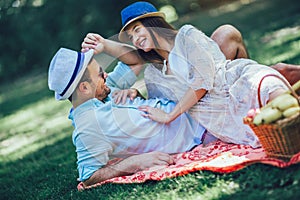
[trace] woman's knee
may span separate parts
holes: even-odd
[[[211,38],[216,41],[221,41],[223,43],[227,41],[230,42],[234,41],[237,42],[242,42],[242,36],[239,30],[237,29],[233,26],[229,24],[224,24],[226,25],[222,25],[219,27],[212,33]]]
[[[226,24],[219,27],[215,30],[211,36],[212,39],[216,42],[227,59],[234,60],[232,59],[243,58],[248,58],[248,55],[247,50],[243,42],[242,36],[240,32],[233,26],[228,24]]]

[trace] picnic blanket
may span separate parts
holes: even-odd
[[[88,189],[100,186],[107,183],[141,183],[150,180],[154,180],[159,181],[165,179],[183,175],[200,170],[208,170],[221,173],[230,173],[241,169],[251,164],[258,163],[262,163],[272,165],[276,167],[283,168],[300,162],[300,152],[292,157],[289,161],[283,161],[278,159],[270,158],[264,152],[263,148],[252,148],[246,145],[230,144],[218,140],[211,143],[206,146],[200,145],[190,151],[173,155],[176,164],[168,166],[157,166],[141,171],[129,176],[116,177],[84,188],[81,182],[78,184],[77,189],[80,190]]]

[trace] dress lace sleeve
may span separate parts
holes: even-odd
[[[185,33],[181,41],[183,46],[185,50],[185,56],[187,60],[188,64],[188,69],[187,84],[195,90],[204,89],[208,90],[212,89],[215,75],[215,70],[212,45],[211,44],[211,39],[203,33],[195,28],[191,26]]]

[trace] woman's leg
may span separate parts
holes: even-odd
[[[237,30],[234,26],[225,24],[219,27],[215,30],[211,36],[212,39],[217,43],[227,59],[233,60],[239,58],[249,58],[249,55],[246,48],[241,34],[239,30]],[[289,82],[292,85],[297,82],[300,78],[300,65],[295,65],[283,63],[278,63],[271,66],[269,66],[273,68],[280,72]]]
[[[211,37],[219,46],[221,50],[224,54],[226,58],[226,59],[233,60],[239,58],[249,58],[249,55],[245,46],[241,33],[234,26],[226,24],[219,27],[212,33]]]

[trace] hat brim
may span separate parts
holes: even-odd
[[[125,34],[125,30],[130,24],[139,19],[150,17],[161,17],[165,19],[166,17],[164,13],[162,12],[150,12],[152,13],[147,13],[139,16],[128,21],[122,28],[119,33],[118,39],[122,42],[126,42],[129,41],[129,37],[128,39],[126,32]]]
[[[63,96],[58,95],[60,94],[55,94],[56,99],[61,100],[63,100],[69,98],[75,90],[85,71],[88,65],[94,54],[94,49],[93,51],[92,49],[85,53],[84,54],[84,59],[82,67],[78,73],[72,84],[71,84],[69,88]]]

